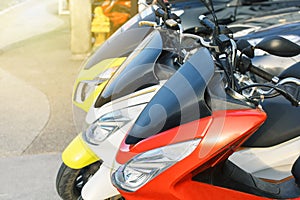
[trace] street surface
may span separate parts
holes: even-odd
[[[0,100],[0,169],[1,173],[0,188],[0,200],[52,200],[60,199],[55,190],[55,177],[61,162],[61,153],[66,146],[77,134],[73,121],[71,96],[73,84],[82,61],[73,59],[70,50],[70,39],[69,16],[58,16],[57,11],[58,5],[56,0],[1,0],[0,5],[0,87],[1,91]]]

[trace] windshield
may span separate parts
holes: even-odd
[[[84,65],[84,69],[89,69],[101,61],[106,59],[127,56],[131,53],[152,29],[152,28],[148,27],[144,27],[140,28],[138,24],[141,20],[155,21],[155,14],[152,7],[149,7],[132,18],[128,21],[111,36],[99,47],[95,51],[92,55],[86,62]]]
[[[201,48],[162,86],[162,87],[147,105],[138,118],[126,138],[126,144],[135,144],[144,139],[154,135],[186,123],[211,115],[210,109],[207,105],[205,99],[205,93],[207,85],[214,73],[214,64],[211,56],[207,49]]]
[[[100,107],[106,103],[134,92],[147,87],[158,84],[160,80],[168,79],[176,71],[178,67],[173,61],[178,51],[177,43],[179,43],[179,37],[177,32],[160,30],[155,30],[146,37],[143,41],[130,55],[111,78],[95,103],[95,107]]]
[[[132,29],[125,32],[123,32],[110,39],[109,39],[102,45],[98,48],[88,60],[84,66],[85,69],[89,69],[101,61],[104,60],[112,58],[123,57],[127,57],[137,46],[145,37],[149,32],[152,29],[148,28],[139,28],[135,29]]]

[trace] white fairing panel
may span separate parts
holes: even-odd
[[[100,169],[96,172],[93,176],[84,186],[81,194],[83,199],[88,200],[100,200],[109,198],[115,196],[119,194],[118,190],[112,185],[110,178],[111,173],[111,169],[105,166],[106,165],[101,165]]]
[[[156,85],[140,91],[131,94],[106,104],[99,108],[91,108],[86,118],[87,122],[91,123],[96,120],[103,115],[111,112],[117,110],[123,109],[127,109],[126,113],[126,117],[132,120],[123,127],[110,136],[99,145],[95,145],[87,143],[93,152],[108,166],[112,166],[117,152],[120,144],[126,134],[140,113],[146,105],[156,93],[161,86],[162,85]]]
[[[105,114],[109,113],[115,110],[124,109],[128,107],[130,107],[141,104],[148,103],[158,90],[163,84],[165,82],[161,82],[161,83],[162,84],[153,86],[125,96],[110,102],[99,108],[96,108],[92,106],[88,112],[86,118],[86,123],[90,124]]]
[[[118,148],[125,135],[141,112],[146,104],[156,93],[161,86],[162,85],[157,85],[131,94],[121,98],[113,101],[99,108],[92,107],[89,112],[86,119],[87,122],[91,123],[93,122],[103,115],[111,112],[115,110],[127,109],[126,116],[132,120],[126,124],[126,125],[111,135],[99,145],[95,145],[88,143],[87,144],[96,155],[100,157],[103,162],[100,168],[93,176],[84,186],[82,191],[82,195],[83,199],[87,200],[102,199],[106,199],[113,196],[120,194],[112,184],[110,179],[111,171],[119,166],[114,166],[115,156],[118,150]]]
[[[274,146],[266,148],[247,148],[237,152],[230,156],[229,160],[247,172],[252,174],[257,177],[262,178],[274,180],[281,180],[292,175],[291,170],[292,166],[300,154],[300,136],[291,140],[281,144]]]

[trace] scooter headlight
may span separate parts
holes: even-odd
[[[97,120],[88,127],[84,133],[84,139],[88,142],[95,145],[99,145],[102,142],[108,137],[117,131],[121,129],[124,129],[122,130],[124,134],[127,132],[130,127],[130,122],[134,121],[137,116],[138,116],[145,106],[147,104],[140,104],[135,106],[131,106],[121,109],[110,112],[103,115]]]
[[[113,67],[107,69],[101,73],[92,80],[85,80],[78,83],[74,96],[74,101],[79,102],[77,103],[82,103],[91,95],[93,91],[95,91],[97,86],[98,86],[109,79],[111,77],[118,67]]]
[[[88,127],[85,132],[86,140],[90,143],[96,145],[98,145],[103,141],[109,136],[121,128],[130,121],[130,119],[124,116],[120,110],[118,110],[110,113],[106,114],[101,117],[95,122]]]
[[[116,172],[112,176],[112,180],[115,186],[122,189],[126,191],[133,192],[137,190],[161,173],[170,167],[186,157],[192,153],[200,143],[201,139],[197,139],[189,141],[179,143],[151,150],[141,154],[137,155],[124,165],[118,168]]]

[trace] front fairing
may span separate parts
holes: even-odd
[[[91,149],[109,166],[122,140],[144,107],[152,98],[169,76],[172,76],[176,71],[173,65],[173,55],[176,54],[177,33],[175,33],[173,40],[169,40],[172,33],[157,31],[156,30],[151,33],[131,55],[127,59],[109,81],[105,88],[100,96],[100,100],[103,105],[98,107],[92,106],[89,111],[84,121],[91,126],[99,121],[106,115],[110,113],[121,111],[123,117],[130,119],[126,124],[108,137],[103,141],[96,144],[91,142],[90,141],[87,135],[85,139]],[[161,60],[164,62],[158,64],[156,60]],[[168,41],[162,38],[168,35]],[[110,97],[105,99],[104,95]],[[151,86],[149,83],[155,84]],[[105,103],[102,102],[106,99]],[[113,119],[111,122],[114,123]]]
[[[98,96],[102,92],[110,77],[114,72],[126,59],[129,54],[133,51],[149,32],[151,28],[138,28],[136,29],[131,29],[125,32],[122,32],[116,35],[103,44],[83,65],[83,67],[80,71],[74,85],[73,94],[73,111],[75,124],[78,131],[82,131],[84,119],[88,111],[93,105]]]
[[[113,162],[119,146],[125,135],[129,130],[132,125],[143,109],[156,93],[160,89],[161,85],[156,85],[158,86],[153,86],[125,96],[121,98],[114,101],[110,102],[99,108],[92,107],[89,111],[86,117],[87,124],[91,124],[100,118],[104,115],[116,111],[122,111],[124,117],[130,119],[127,124],[122,127],[108,137],[102,142],[98,145],[92,144],[88,142],[84,131],[83,134],[83,138],[88,147],[103,161],[106,167],[112,168]]]
[[[150,7],[145,10],[132,18],[128,21],[121,27],[98,48],[95,51],[92,55],[87,61],[84,65],[84,69],[88,69],[92,67],[101,61],[111,58],[115,58],[119,57],[128,56],[140,43],[146,36],[152,28],[150,27],[139,27],[139,21],[145,20],[154,22],[156,19],[153,8]]]
[[[211,56],[208,50],[204,48],[201,48],[167,81],[147,105],[138,118],[128,134],[125,141],[126,144],[135,144],[144,139],[152,136],[164,131],[178,126],[185,123],[208,116],[212,113],[206,103],[205,96],[207,85],[214,73],[214,64]]]
[[[64,163],[64,164],[73,169],[81,169],[95,162],[100,160],[100,159],[89,147],[84,141],[81,134],[79,134],[66,148],[63,152],[62,155],[62,159]]]
[[[173,31],[153,30],[143,41],[130,55],[115,73],[111,78],[102,92],[95,103],[95,107],[97,108],[102,106],[109,102],[145,88],[155,85],[158,85],[162,78],[168,78],[176,69],[173,60],[178,52],[178,48],[179,40],[178,33]],[[168,55],[164,59],[164,64],[157,64],[158,59],[162,55],[162,51],[164,56]],[[160,77],[161,71],[166,71],[166,69],[170,71],[169,75],[164,77]],[[170,62],[166,64],[167,60]]]
[[[78,131],[82,131],[82,123],[84,120],[86,114],[95,101],[95,100],[102,91],[108,80],[103,80],[99,82],[99,75],[108,71],[113,71],[123,63],[126,58],[140,43],[151,31],[152,27],[139,27],[138,23],[142,20],[152,21],[156,20],[153,7],[149,6],[146,10],[137,14],[128,21],[120,28],[107,40],[92,53],[83,63],[82,67],[76,80],[75,80],[72,98],[73,100],[73,112],[75,124]]]

